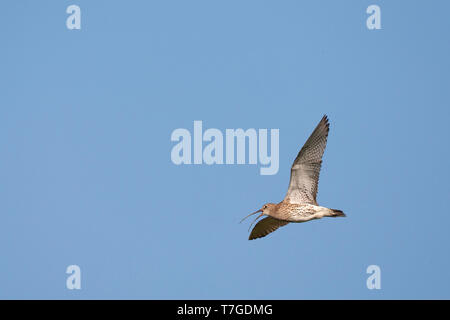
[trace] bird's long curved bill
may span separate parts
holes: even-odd
[[[262,212],[262,209],[260,209],[248,215],[241,220],[240,223],[246,219],[246,218],[250,217],[250,216],[255,214],[259,212]]]
[[[248,229],[249,232],[252,226],[260,217],[264,215],[264,213],[260,213],[262,214],[258,215],[250,225]]]

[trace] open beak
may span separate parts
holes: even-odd
[[[264,215],[263,210],[261,209],[258,210],[248,215],[241,220],[240,223],[250,216],[260,212],[262,213],[255,218],[255,219],[250,225],[248,230],[250,230],[250,229],[255,222],[262,216]]]
[[[248,215],[241,220],[240,223],[246,219],[247,218],[254,214],[259,213],[257,212],[261,212],[264,210],[260,209]]]

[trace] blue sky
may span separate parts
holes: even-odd
[[[449,2],[437,1],[194,1],[6,1],[0,12],[1,65],[0,80],[0,214],[0,298],[77,299],[340,299],[449,298],[450,239],[448,122],[450,95]],[[324,113],[330,117],[331,129],[321,174],[318,198],[319,204],[346,211],[347,218],[318,220],[302,224],[291,224],[260,240],[248,241],[247,224],[238,223],[243,216],[260,208],[264,203],[281,201],[287,189],[292,160]],[[171,160],[171,133],[178,128],[193,129],[193,120],[202,120],[204,128],[275,128],[280,130],[280,169],[277,175],[261,176],[256,165],[174,165]],[[75,264],[81,267],[82,290],[66,289],[66,267]],[[366,289],[366,268],[373,264],[381,266],[381,290]],[[81,30],[66,29],[67,7],[73,3],[81,7]],[[366,8],[372,4],[380,5],[382,30],[368,30]]]

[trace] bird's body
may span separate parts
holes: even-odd
[[[315,219],[319,219],[326,216],[336,216],[337,212],[331,209],[325,207],[308,204],[295,204],[283,201],[275,205],[275,210],[272,212],[271,210],[271,217],[290,222],[304,222]]]
[[[255,220],[264,215],[268,216],[261,220],[256,224],[251,233],[249,239],[250,240],[262,237],[289,223],[295,223],[306,222],[315,219],[319,219],[323,217],[345,217],[345,214],[340,210],[326,208],[318,205],[316,198],[319,176],[323,155],[326,145],[329,129],[328,118],[324,116],[304,145],[297,156],[292,166],[290,182],[287,194],[284,200],[277,204],[267,203],[259,210],[249,215],[262,212]]]

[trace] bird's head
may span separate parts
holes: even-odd
[[[267,203],[265,204],[264,204],[262,208],[259,210],[261,211],[263,215],[267,215],[270,216],[275,207],[275,204],[273,203]]]
[[[260,213],[255,219],[250,226],[251,227],[256,220],[264,215],[271,216],[272,210],[274,210],[275,204],[271,203],[267,203],[263,205],[262,208],[248,215],[241,220],[241,222],[243,221],[250,216],[256,214],[256,213]]]

